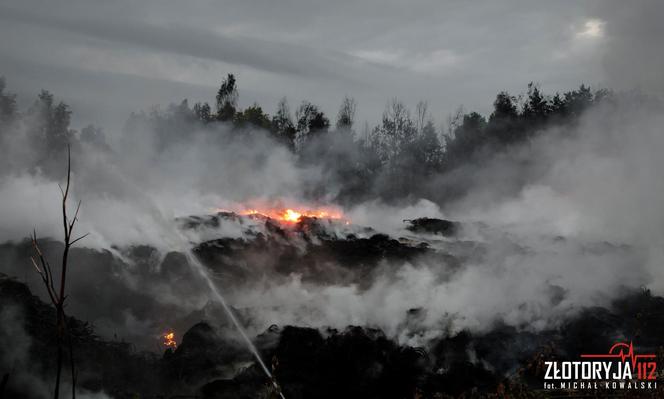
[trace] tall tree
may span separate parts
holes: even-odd
[[[228,74],[225,80],[223,80],[216,97],[217,113],[217,119],[221,121],[228,121],[232,119],[236,111],[238,97],[238,93],[236,85],[236,80],[233,74]]]
[[[429,120],[428,113],[428,103],[425,101],[419,101],[416,106],[416,128],[418,132],[422,132],[425,126]]]
[[[578,90],[575,90],[565,93],[564,97],[566,105],[566,111],[570,114],[574,116],[578,116],[589,107],[593,103],[594,97],[590,87],[586,86],[583,83]]]
[[[526,102],[524,104],[522,113],[523,117],[531,122],[540,123],[544,121],[551,111],[551,106],[546,98],[540,91],[537,85],[532,82],[528,83],[528,90]]]
[[[425,124],[418,138],[419,144],[419,150],[421,153],[421,158],[424,164],[426,173],[430,173],[439,168],[442,158],[443,150],[433,122],[430,118]]]
[[[385,162],[389,162],[397,159],[403,149],[413,141],[416,137],[417,132],[415,124],[410,117],[410,113],[402,102],[394,98],[387,105],[383,115],[381,126],[376,128],[382,148],[381,155]]]
[[[16,110],[16,94],[7,93],[5,92],[6,84],[4,77],[0,77],[0,123],[7,122],[11,120],[15,116]]]
[[[209,123],[212,119],[211,107],[207,102],[203,103],[198,103],[198,102],[194,104],[193,111],[197,119],[204,123]]]
[[[463,162],[471,160],[474,155],[488,144],[487,127],[487,121],[483,116],[475,112],[463,115],[461,123],[454,126],[452,134],[447,138],[444,156],[446,166],[451,169]]]
[[[518,112],[516,104],[516,99],[503,90],[497,95],[495,100],[493,104],[494,110],[491,115],[489,121],[496,120],[516,118],[518,116]]]
[[[494,110],[489,118],[488,132],[492,139],[499,144],[507,144],[515,142],[522,138],[521,131],[518,121],[519,115],[515,98],[504,91],[498,94],[493,104]]]
[[[294,149],[297,131],[293,123],[289,106],[286,97],[283,97],[278,103],[276,112],[272,119],[272,126],[279,140],[285,143],[289,148]]]
[[[301,145],[318,134],[327,132],[330,124],[329,120],[317,106],[307,101],[303,101],[296,112],[298,139]]]
[[[354,99],[346,96],[342,101],[337,117],[336,126],[337,130],[347,132],[351,132],[354,122],[356,110],[356,103]]]
[[[415,164],[414,167],[419,168],[424,167],[424,172],[428,174],[432,172],[438,168],[442,159],[442,149],[438,135],[433,120],[428,111],[428,103],[420,100],[416,106],[416,113],[415,128],[417,132],[417,137],[409,149]]]
[[[253,105],[240,112],[237,112],[234,117],[233,121],[236,128],[245,128],[251,126],[257,128],[261,128],[266,130],[270,130],[272,126],[270,120],[269,115],[265,114],[260,106],[256,102]]]
[[[69,128],[71,115],[71,111],[68,105],[62,102],[55,104],[54,97],[49,91],[42,90],[37,99],[28,112],[30,119],[29,127],[31,138],[36,149],[42,153],[42,159],[47,158],[59,158],[70,143],[73,133]]]

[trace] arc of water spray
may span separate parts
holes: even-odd
[[[178,249],[184,254],[188,262],[203,279],[206,283],[213,296],[221,305],[234,326],[242,337],[251,353],[259,364],[265,374],[270,380],[282,399],[286,399],[272,374],[263,361],[257,349],[234,314],[221,293],[209,275],[205,268],[195,255],[189,242],[178,228],[173,229],[172,220],[163,217],[162,213],[153,201],[143,196],[138,197],[145,199],[144,204],[149,204],[148,208],[155,221],[162,227],[163,236],[161,237],[163,241]]]
[[[286,399],[283,394],[272,374],[262,359],[257,349],[251,340],[227,303],[225,299],[208,274],[204,267],[196,257],[191,249],[185,250],[185,255],[188,261],[205,281],[214,297],[222,306],[224,310],[244,340],[252,354],[260,365],[265,374],[270,380],[282,399]]]

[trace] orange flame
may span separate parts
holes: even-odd
[[[296,211],[294,211],[290,209],[286,209],[283,214],[282,217],[283,220],[289,222],[297,222],[301,218],[302,214]]]
[[[163,335],[164,342],[162,343],[167,347],[173,347],[173,348],[177,347],[177,343],[174,339],[175,337],[174,332],[168,332]]]
[[[275,208],[269,208],[267,209],[249,209],[239,212],[242,215],[256,215],[266,217],[288,223],[296,223],[300,221],[302,217],[313,217],[323,219],[343,220],[343,215],[340,211],[331,209],[306,210],[287,208],[283,209]]]

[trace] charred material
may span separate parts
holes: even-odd
[[[413,244],[394,239],[384,234],[375,234],[367,238],[360,238],[351,234],[342,238],[327,236],[323,234],[315,235],[296,231],[297,236],[287,236],[292,233],[278,230],[276,235],[259,233],[253,239],[241,238],[220,238],[202,243],[195,248],[196,255],[214,272],[242,279],[248,279],[268,273],[284,276],[294,273],[300,274],[303,280],[332,283],[361,282],[361,277],[372,272],[378,265],[411,261],[421,257],[428,256],[443,267],[453,269],[458,263],[456,258],[448,254],[436,251],[421,242]]]
[[[462,225],[458,222],[442,219],[424,217],[410,220],[403,220],[409,224],[407,228],[409,230],[416,233],[420,233],[435,234],[450,237],[456,235],[459,231]]]
[[[440,338],[424,349],[400,344],[377,329],[352,326],[340,331],[288,326],[281,328],[273,326],[254,339],[263,357],[271,363],[273,372],[287,398],[378,398],[501,397],[536,397],[541,384],[544,360],[571,359],[585,351],[604,352],[616,337],[633,337],[641,343],[639,350],[657,352],[660,362],[664,353],[660,346],[664,317],[664,299],[645,291],[624,296],[609,308],[592,308],[582,312],[558,329],[533,333],[498,324],[485,334],[473,334],[465,331]],[[167,349],[163,356],[137,351],[128,343],[102,340],[94,334],[92,326],[70,317],[80,354],[77,360],[83,372],[79,377],[79,387],[91,391],[102,391],[116,398],[155,397],[250,398],[269,397],[273,389],[262,372],[235,342],[222,337],[212,324],[198,322],[185,333],[177,350]],[[27,374],[44,377],[52,357],[35,355],[49,349],[52,336],[46,328],[54,323],[52,308],[35,297],[24,284],[5,276],[0,276],[0,298],[7,306],[20,308],[24,318],[21,325],[30,341],[29,370],[0,369],[5,378],[5,396],[15,398],[28,398],[36,396],[23,384]],[[239,364],[249,365],[236,371]],[[11,349],[0,345],[2,352]]]
[[[146,395],[156,395],[160,390],[160,375],[150,370],[158,370],[158,356],[152,353],[136,352],[131,344],[126,342],[110,342],[101,340],[95,334],[92,326],[73,317],[67,316],[67,321],[78,353],[76,360],[80,370],[77,381],[77,386],[82,389],[92,391],[103,390],[109,394],[121,397],[126,396],[130,392],[142,392]],[[54,338],[50,331],[55,325],[52,308],[33,295],[24,284],[0,274],[0,301],[3,305],[2,311],[14,309],[23,315],[21,327],[30,343],[26,353],[21,355],[33,360],[24,364],[23,368],[16,368],[6,364],[0,364],[3,367],[10,366],[0,372],[9,374],[5,390],[6,398],[28,398],[39,397],[39,392],[25,383],[37,377],[50,377],[53,369],[55,350],[52,344]],[[6,340],[0,351],[5,353],[16,348],[6,347]],[[15,361],[23,362],[15,357]]]

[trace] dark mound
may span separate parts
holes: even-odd
[[[404,220],[409,224],[407,228],[409,230],[416,233],[423,233],[443,235],[447,237],[456,235],[461,227],[461,223],[443,219],[441,219],[424,217],[411,220]]]

